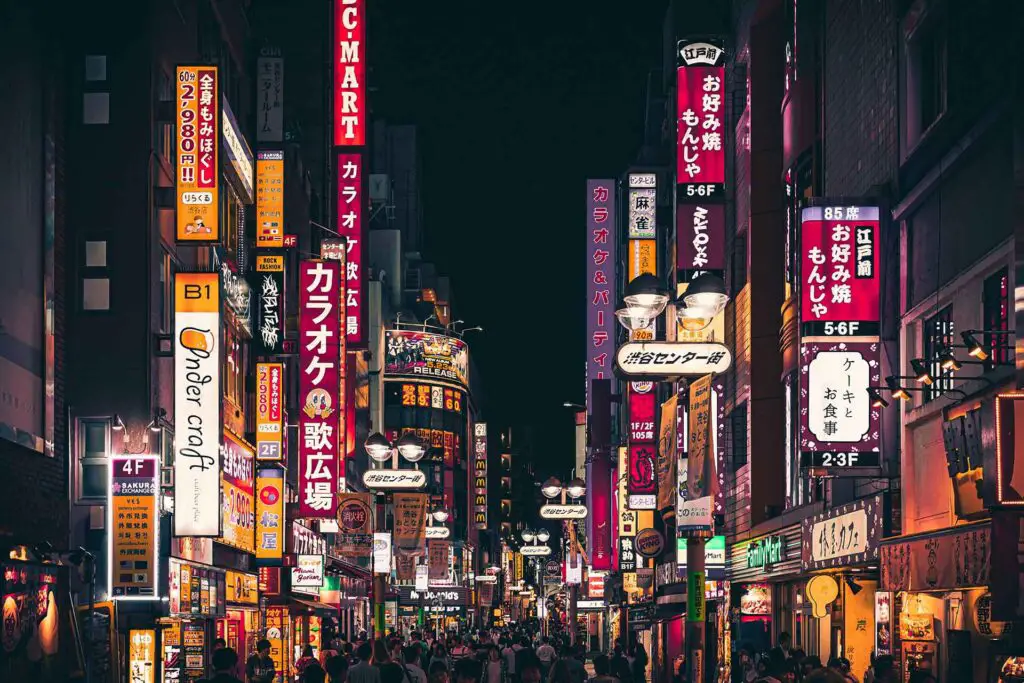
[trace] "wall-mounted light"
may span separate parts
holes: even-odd
[[[897,377],[893,376],[889,376],[885,378],[886,384],[893,397],[902,401],[909,401],[911,397],[908,391],[900,385]]]
[[[910,360],[916,381],[928,385],[932,385],[934,380],[924,360],[922,359],[919,358]]]

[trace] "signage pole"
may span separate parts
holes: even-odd
[[[687,606],[685,640],[686,646],[686,659],[689,675],[687,680],[693,683],[705,683],[704,664],[705,620],[705,538],[691,536],[687,541]],[[695,591],[700,594],[694,596]]]
[[[386,590],[385,575],[374,571],[372,575],[371,602],[373,612],[371,631],[374,638],[383,638],[384,631]],[[384,493],[377,493],[375,509],[375,531],[382,533],[387,532],[386,515],[386,497]]]

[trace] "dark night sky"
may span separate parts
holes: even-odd
[[[493,426],[532,427],[537,437],[539,471],[567,475],[572,461],[573,417],[562,401],[582,402],[584,385],[584,190],[586,177],[617,177],[637,155],[641,140],[647,72],[660,66],[661,30],[667,4],[664,0],[633,2],[559,2],[507,4],[502,15],[491,2],[378,0],[368,3],[374,114],[391,122],[418,124],[421,140],[426,256],[452,278],[456,316],[487,331],[466,337],[486,390],[484,418]]]

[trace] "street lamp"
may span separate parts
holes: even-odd
[[[536,538],[539,542],[543,543],[547,543],[550,538],[550,534],[546,529],[541,529],[536,532]]]
[[[577,499],[581,497],[585,494],[586,486],[585,482],[581,479],[577,477],[570,482],[566,489],[569,496],[574,499]]]
[[[556,477],[552,476],[544,482],[541,488],[542,493],[547,499],[552,499],[558,496],[562,491],[562,485],[560,480]]]
[[[536,536],[535,532],[529,529],[523,529],[520,535],[523,541],[527,543],[531,543],[535,540]]]
[[[642,319],[653,319],[660,315],[665,309],[669,300],[669,292],[654,275],[646,273],[635,278],[628,283],[624,291],[623,300],[630,317]]]
[[[378,462],[383,462],[390,458],[392,449],[391,444],[385,436],[378,432],[374,432],[369,436],[364,444],[365,449],[370,458]]]
[[[445,509],[440,507],[431,512],[432,518],[439,523],[444,524],[448,520],[449,516],[449,512]]]
[[[706,272],[691,280],[682,298],[686,306],[700,309],[708,312],[711,319],[723,310],[729,299],[723,279],[717,276]]]
[[[399,438],[396,445],[398,451],[407,461],[415,463],[421,459],[425,453],[426,449],[423,443],[412,431],[408,431]]]

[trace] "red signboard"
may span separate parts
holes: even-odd
[[[344,326],[347,343],[359,345],[365,341],[364,288],[365,279],[364,262],[364,216],[362,199],[363,165],[363,155],[355,153],[342,153],[337,155],[337,191],[336,232],[347,240],[347,252],[345,256],[345,303]]]
[[[341,407],[340,378],[343,370],[340,349],[341,322],[340,267],[337,261],[305,260],[301,262],[299,278],[300,310],[299,370],[300,374],[299,463],[299,517],[314,518],[333,518],[336,512],[339,471],[339,448]]]
[[[334,146],[361,146],[365,144],[366,118],[366,92],[365,77],[366,73],[365,20],[365,0],[334,0],[334,84],[333,88]]]
[[[611,513],[612,473],[611,463],[606,459],[590,464],[588,471],[588,494],[590,519],[591,567],[595,570],[612,570],[613,547],[612,545],[613,529]]]
[[[879,332],[879,311],[880,289],[878,246],[879,242],[879,209],[875,207],[851,206],[815,206],[802,209],[800,234],[801,282],[801,320],[803,336],[877,336]]]
[[[725,178],[724,114],[725,110],[725,66],[696,65],[677,68],[677,182],[681,184],[724,184]]]
[[[587,341],[586,345],[587,363],[586,405],[587,413],[591,412],[591,381],[610,378],[615,348],[615,270],[617,261],[616,252],[616,182],[609,179],[588,179],[587,184],[587,216],[586,225],[587,235],[586,266],[587,280],[586,299]]]
[[[657,441],[655,413],[656,409],[656,397],[652,383],[635,382],[630,384],[628,389],[629,439],[627,485],[627,491],[631,496],[657,494],[656,468],[657,458]]]

